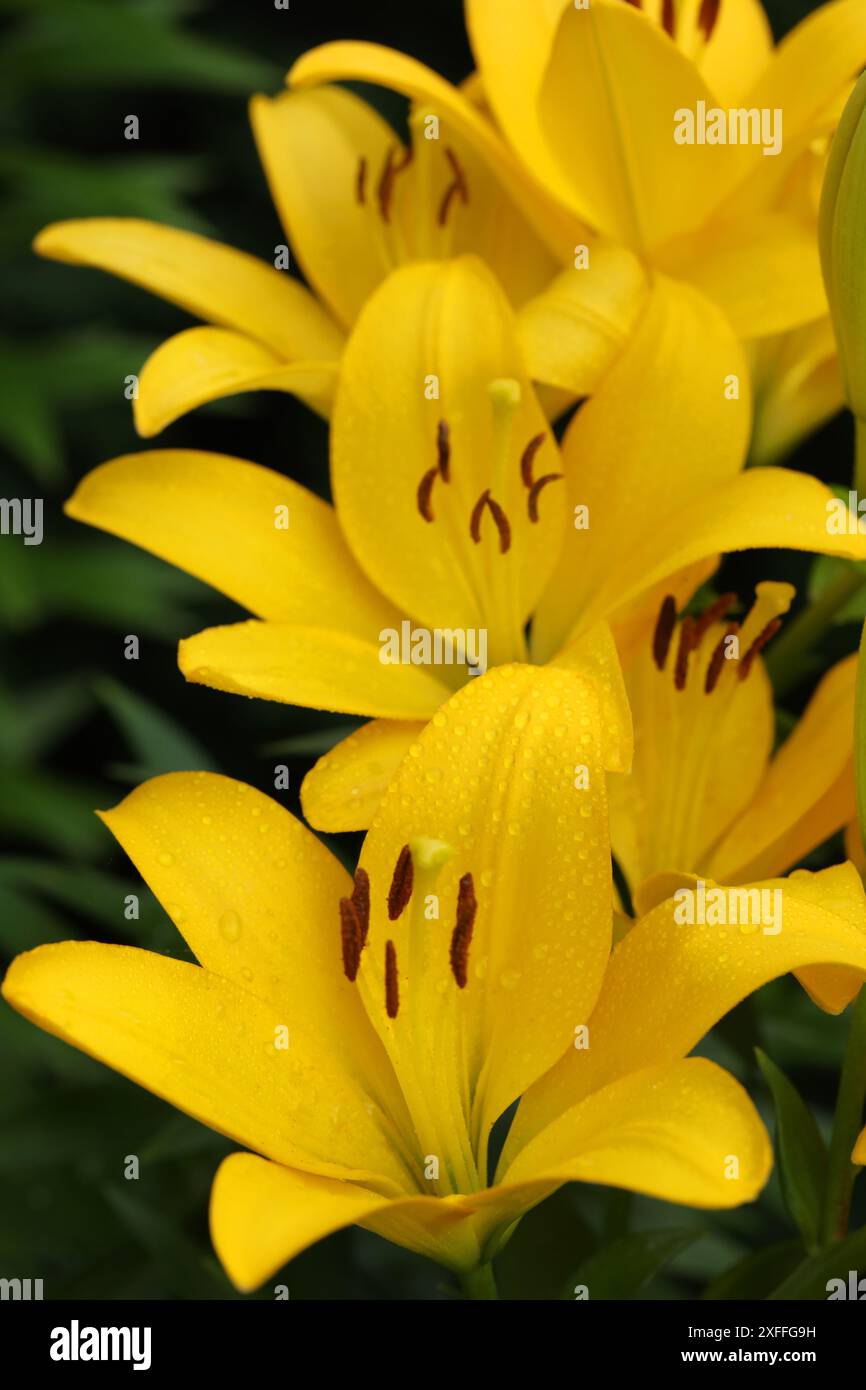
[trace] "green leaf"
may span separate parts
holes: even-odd
[[[129,771],[129,781],[136,782],[171,771],[190,771],[215,770],[216,765],[204,748],[172,719],[139,695],[108,678],[101,678],[94,685],[96,696],[104,704],[124,735],[138,761]]]
[[[761,1049],[756,1049],[757,1059],[773,1097],[776,1117],[776,1148],[781,1186],[786,1206],[802,1235],[808,1251],[816,1251],[820,1241],[821,1216],[827,1175],[827,1150],[814,1118],[790,1080]]]
[[[800,1240],[790,1240],[769,1246],[748,1255],[708,1285],[701,1297],[707,1301],[744,1300],[759,1300],[768,1297],[773,1289],[799,1265],[803,1256],[803,1247]]]
[[[83,859],[95,858],[106,851],[109,843],[93,812],[105,795],[98,786],[78,783],[42,771],[0,768],[0,829],[10,835]]]
[[[262,755],[285,754],[297,756],[319,756],[327,752],[362,726],[357,722],[351,724],[345,723],[316,729],[265,745],[261,750]]]
[[[25,764],[33,761],[61,739],[91,711],[92,701],[81,678],[71,677],[22,690],[16,696],[0,689],[0,760],[8,764]]]
[[[863,576],[864,586],[843,604],[832,616],[832,624],[837,625],[853,622],[862,622],[866,616],[866,562],[856,562],[830,556],[817,556],[811,568],[807,594],[809,604],[819,601],[840,577],[846,573],[855,572]]]
[[[590,1301],[626,1299],[633,1297],[673,1259],[705,1233],[699,1227],[638,1232],[620,1237],[584,1261],[570,1277],[563,1297],[573,1299],[576,1286],[587,1286]]]
[[[809,1300],[826,1299],[828,1295],[827,1284],[832,1278],[840,1278],[847,1284],[849,1272],[866,1270],[866,1225],[827,1250],[806,1259],[768,1296],[773,1300]]]

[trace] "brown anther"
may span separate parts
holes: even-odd
[[[386,224],[390,222],[394,186],[398,175],[408,166],[412,158],[412,148],[407,149],[399,161],[395,161],[395,147],[389,147],[386,157],[383,171],[378,184],[377,194],[381,216]]]
[[[627,0],[625,2],[630,4],[634,7],[640,9],[642,8],[642,0]]]
[[[546,439],[546,433],[542,432],[535,436],[527,445],[522,455],[520,463],[522,482],[527,489],[531,489],[534,481],[533,470],[535,457]]]
[[[726,617],[730,609],[737,600],[737,595],[733,593],[725,593],[708,606],[702,615],[697,619],[694,635],[694,643],[695,647],[699,646],[706,632],[715,622],[720,621]]]
[[[401,850],[394,871],[387,901],[388,916],[391,921],[397,920],[408,903],[412,893],[414,877],[414,868],[410,849],[407,843]]]
[[[538,501],[541,491],[551,482],[562,479],[564,474],[552,473],[542,476],[533,483],[528,498],[528,515],[531,523],[537,523],[539,519],[538,506]]]
[[[686,616],[683,620],[680,632],[680,638],[675,667],[674,679],[675,687],[679,692],[685,689],[688,675],[688,659],[693,648],[695,623],[693,618]]]
[[[440,470],[438,465],[428,470],[419,483],[417,491],[417,507],[424,520],[430,524],[435,520],[432,508],[432,489],[435,481],[440,475]]]
[[[481,521],[485,507],[489,509],[499,533],[499,540],[500,552],[504,554],[511,548],[511,531],[510,524],[503,509],[492,497],[488,488],[481,495],[473,507],[470,519],[470,536],[476,544],[480,542],[481,536]]]
[[[438,471],[441,477],[446,483],[450,481],[450,431],[447,421],[440,419],[437,429],[437,443]]]
[[[446,146],[444,153],[450,165],[454,176],[452,181],[446,189],[441,201],[436,221],[441,228],[446,226],[451,206],[458,195],[465,206],[469,201],[469,193],[464,172],[455,154],[450,148]]]
[[[704,688],[707,694],[712,694],[718,683],[726,660],[726,647],[728,639],[739,631],[738,624],[734,623],[729,625],[726,631],[714,649],[707,669]]]
[[[367,158],[362,156],[359,161],[356,177],[356,200],[361,206],[365,205],[366,199],[366,190]]]
[[[707,42],[711,39],[720,14],[721,0],[702,0],[701,7],[698,18],[698,26]]]
[[[665,31],[672,39],[675,35],[675,30],[676,20],[674,0],[663,0],[662,15],[662,24]]]
[[[469,947],[470,947],[477,907],[472,874],[467,872],[460,880],[458,891],[456,922],[452,935],[450,950],[450,963],[453,975],[459,988],[464,989],[468,979],[467,968]]]
[[[396,1018],[399,1008],[399,989],[396,946],[392,940],[388,940],[386,944],[385,959],[385,999],[387,1016],[392,1019]]]
[[[653,636],[652,649],[654,661],[659,671],[664,670],[676,622],[676,604],[673,596],[668,594],[663,601],[660,609]]]
[[[741,660],[738,674],[741,681],[745,680],[748,676],[756,658],[782,627],[782,619],[778,617],[771,620],[753,642],[745,655]]]
[[[341,936],[343,969],[348,980],[353,983],[357,977],[362,947],[362,930],[354,904],[350,898],[342,898],[339,904],[341,924]]]
[[[354,885],[351,900],[360,928],[360,949],[363,950],[368,935],[370,918],[370,886],[368,872],[359,866],[354,873]]]

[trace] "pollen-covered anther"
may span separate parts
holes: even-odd
[[[663,0],[662,11],[662,25],[665,31],[671,38],[675,38],[676,18],[675,5],[674,0]]]
[[[452,972],[459,988],[464,989],[468,980],[468,957],[477,909],[472,873],[467,873],[460,878],[458,892],[456,922],[452,935],[450,949],[450,963]]]
[[[659,671],[664,670],[676,622],[676,604],[673,595],[668,595],[663,599],[654,631],[652,647],[654,661]]]
[[[455,198],[459,196],[464,206],[469,204],[469,192],[464,171],[452,149],[446,147],[444,152],[452,171],[453,179],[446,189],[440,203],[437,219],[438,225],[443,228],[447,225],[450,210]]]
[[[743,682],[748,676],[756,658],[782,627],[782,619],[778,617],[771,620],[753,642],[741,661],[738,673],[739,679]]]
[[[713,35],[720,14],[721,0],[702,0],[697,22],[700,30],[706,42],[709,42]]]
[[[380,212],[383,220],[386,224],[390,223],[394,188],[397,176],[406,169],[411,162],[413,153],[411,147],[405,150],[401,159],[395,160],[396,148],[390,146],[387,152],[383,171],[379,181],[377,192]]]
[[[341,937],[343,968],[348,981],[354,982],[357,976],[363,944],[361,926],[355,906],[350,898],[342,898],[339,903],[341,926]]]
[[[712,694],[718,683],[723,670],[726,657],[728,639],[736,634],[739,630],[739,624],[733,623],[727,627],[726,632],[720,639],[713,651],[705,676],[705,690],[706,694]]]
[[[366,192],[367,158],[362,156],[359,160],[356,176],[355,190],[356,200],[360,206],[364,206],[366,202]]]
[[[363,951],[369,931],[370,915],[370,889],[369,876],[363,868],[359,867],[355,870],[353,891],[350,899],[360,927],[360,947]]]
[[[697,620],[695,625],[693,643],[695,647],[699,646],[705,634],[715,623],[724,619],[733,605],[737,602],[737,594],[730,592],[722,595],[708,606],[704,612]]]
[[[450,482],[450,429],[448,423],[444,419],[439,421],[437,429],[437,469],[444,482]]]
[[[564,475],[557,473],[553,473],[542,476],[533,483],[528,498],[528,515],[531,523],[539,522],[538,501],[542,490],[550,483],[562,479]]]
[[[392,940],[387,940],[385,954],[385,999],[387,1016],[392,1019],[396,1018],[399,1010],[399,985],[396,946]]]
[[[485,507],[489,510],[499,533],[499,543],[500,553],[505,554],[511,547],[511,527],[504,510],[492,497],[488,488],[481,495],[473,508],[470,519],[470,534],[472,539],[476,544],[480,542],[481,536],[481,521]]]
[[[398,919],[412,896],[414,877],[414,869],[411,851],[408,844],[403,846],[398,857],[388,895],[387,903],[388,917],[392,922]]]
[[[675,688],[679,691],[683,691],[686,686],[688,674],[688,659],[694,645],[695,620],[687,615],[683,620],[681,627],[679,644],[674,673]]]
[[[546,433],[541,432],[530,440],[523,452],[520,463],[522,482],[527,489],[532,489],[534,482],[534,476],[533,472],[535,457],[546,439]]]
[[[417,507],[422,517],[426,522],[431,523],[435,520],[432,504],[432,491],[434,483],[440,475],[440,470],[438,465],[429,469],[422,478],[417,488]]]

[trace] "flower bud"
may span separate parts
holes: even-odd
[[[849,406],[860,421],[866,421],[866,76],[864,72],[848,101],[831,147],[822,194],[819,231],[822,268],[837,340],[842,376]]]

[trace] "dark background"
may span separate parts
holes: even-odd
[[[136,886],[130,867],[91,812],[115,804],[135,782],[171,768],[211,767],[273,792],[274,761],[290,763],[292,791],[278,795],[295,812],[302,774],[346,721],[186,686],[176,667],[176,640],[206,626],[245,616],[205,587],[129,546],[64,519],[60,506],[78,478],[108,458],[145,447],[190,447],[236,454],[284,471],[327,496],[326,426],[287,395],[257,394],[198,411],[146,445],[135,436],[122,382],[159,342],[191,321],[154,297],[97,272],[43,262],[30,253],[30,239],[43,224],[70,216],[139,215],[205,232],[269,260],[283,236],[256,158],[245,110],[251,92],[276,93],[297,54],[329,38],[364,37],[407,51],[456,81],[472,68],[459,3],[337,5],[326,0],[291,0],[291,11],[276,11],[270,0],[188,3],[183,0],[0,0],[0,247],[4,264],[0,311],[0,493],[45,498],[45,543],[28,549],[13,537],[0,539],[0,946],[4,959],[41,942],[76,936],[132,942],[182,954],[174,928],[145,896],[140,923],[122,921],[122,896]],[[234,1147],[109,1071],[38,1031],[2,1005],[0,1016],[0,1276],[44,1278],[46,1297],[236,1298],[210,1250],[206,1219],[209,1182],[222,1154]],[[726,1214],[696,1213],[593,1188],[567,1188],[525,1220],[497,1271],[504,1294],[534,1298],[566,1297],[600,1244],[620,1240],[593,1280],[613,1296],[694,1297],[743,1260],[772,1247],[764,1261],[782,1274],[798,1254],[775,1178],[757,1206]],[[720,1027],[708,1050],[739,1074],[765,1108],[767,1097],[752,1054],[756,1041],[793,1077],[826,1128],[834,1098],[846,1022],[819,1015],[790,979],[764,989]],[[294,1298],[451,1297],[451,1280],[432,1265],[360,1231],[348,1231],[303,1254],[282,1277]],[[847,486],[851,466],[850,426],[840,418],[799,450],[791,464]],[[776,552],[728,562],[724,584],[746,594],[760,577],[788,577],[805,587],[810,560]],[[642,1288],[633,1232],[654,1229],[671,1262]],[[805,0],[766,0],[778,35],[813,7]],[[849,622],[829,634],[820,664],[856,646],[857,628]],[[400,100],[375,90],[366,93],[398,124],[404,112]],[[140,118],[140,141],[124,141],[123,120],[131,112]],[[140,1156],[142,1179],[123,1181],[124,1157]],[[123,637],[140,636],[140,661],[123,660]],[[807,697],[815,673],[806,667],[792,709]],[[811,861],[831,862],[838,844]],[[334,846],[350,859],[356,842]]]

